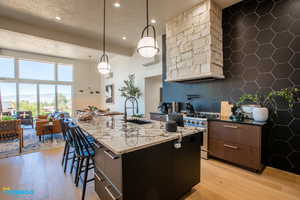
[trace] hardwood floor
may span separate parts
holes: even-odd
[[[187,194],[182,200],[300,200],[300,176],[275,169],[269,167],[260,175],[214,160],[202,160],[201,179],[201,183],[196,186],[191,193]],[[62,151],[63,149],[58,149],[48,150],[36,153],[27,154],[22,156],[0,159],[0,199],[3,200],[17,199],[16,196],[9,196],[4,194],[2,190],[4,188],[10,187],[10,189],[27,190],[34,190],[34,196],[25,197],[22,199],[46,200],[76,200],[81,198],[81,188],[75,187],[69,174],[65,175],[60,164]],[[87,189],[87,200],[99,200],[94,191],[93,184],[91,182]]]

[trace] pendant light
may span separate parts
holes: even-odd
[[[106,53],[106,42],[105,44],[106,36],[106,0],[104,0],[104,9],[103,14],[104,12],[103,23],[103,54],[100,59],[98,65],[98,69],[99,73],[104,74],[108,74],[110,71],[109,59],[107,54]]]
[[[149,5],[148,0],[146,0],[146,27],[143,29],[140,41],[138,43],[137,52],[142,56],[148,58],[150,58],[156,55],[159,51],[159,50],[156,38],[156,31],[154,26],[150,24],[149,23]],[[153,35],[153,37],[149,35],[150,29],[152,29]],[[145,34],[146,32],[146,36]]]

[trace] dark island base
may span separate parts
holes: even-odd
[[[198,133],[183,138],[182,147],[179,149],[174,148],[174,144],[177,140],[164,143],[140,150],[128,153],[119,158],[122,165],[120,174],[122,183],[118,184],[113,183],[111,179],[116,180],[115,176],[111,178],[106,174],[104,174],[101,166],[96,162],[95,188],[101,200],[111,200],[115,199],[130,200],[176,200],[188,193],[192,188],[194,186],[200,182],[200,148],[202,141],[202,133]],[[111,167],[113,170],[114,166]]]

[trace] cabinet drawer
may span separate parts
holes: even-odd
[[[221,122],[211,121],[208,128],[209,132],[209,138],[212,139],[222,140],[224,141],[231,142],[254,147],[259,148],[261,143],[261,127],[259,126],[255,126],[242,124],[234,123]]]
[[[208,148],[209,154],[209,155],[224,159],[225,158],[224,151],[224,142],[220,140],[214,139],[210,139],[209,142],[209,146],[208,144],[209,150]]]
[[[113,185],[114,184],[121,192],[122,190],[122,158],[119,156],[117,156],[113,153],[107,149],[104,149],[103,152],[104,162],[104,166],[103,173],[107,176],[105,177],[109,178]]]
[[[121,200],[122,198],[119,192],[110,184],[109,183],[99,171],[95,171],[95,190],[98,195],[99,196],[101,200]]]
[[[96,152],[95,156],[94,160],[95,158],[95,163],[97,168],[102,171],[104,170],[104,149],[105,148],[101,147],[97,149]]]
[[[224,151],[225,159],[231,162],[250,168],[254,169],[258,169],[260,166],[260,157],[258,149],[254,148],[249,146],[236,144],[232,143],[227,144],[229,143],[224,142]]]
[[[261,164],[260,162],[261,158],[260,152],[259,149],[250,146],[219,140],[210,140],[209,145],[209,154],[218,158],[220,158],[233,163],[246,167],[254,169],[259,169]]]

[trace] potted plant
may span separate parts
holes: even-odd
[[[142,94],[139,88],[135,86],[135,74],[131,74],[128,76],[129,80],[124,80],[124,83],[126,85],[122,87],[118,90],[121,92],[121,96],[126,98],[130,97],[134,97],[138,99],[139,99]]]
[[[244,104],[251,103],[258,105],[257,107],[253,107],[252,112],[254,121],[267,121],[267,120],[269,116],[269,110],[273,110],[276,115],[277,107],[277,102],[278,98],[282,101],[286,102],[287,103],[289,108],[292,109],[295,103],[300,101],[299,94],[300,90],[297,88],[287,88],[276,91],[272,91],[266,95],[253,94],[246,94],[240,97],[239,101],[236,103],[240,106]]]

